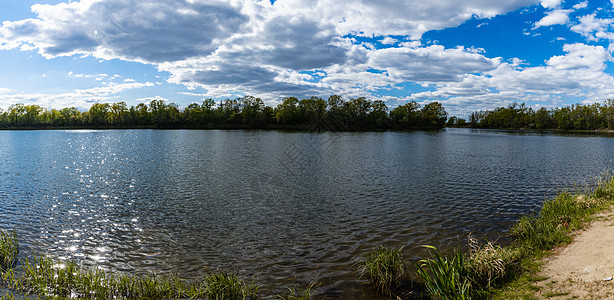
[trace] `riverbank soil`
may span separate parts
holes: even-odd
[[[554,255],[547,259],[539,276],[545,279],[538,284],[540,288],[538,298],[549,299],[614,299],[614,250],[614,210],[610,209],[609,211],[597,215],[595,220],[583,230],[575,234],[572,244],[554,250]]]

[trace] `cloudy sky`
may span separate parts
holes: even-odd
[[[177,103],[181,106],[207,98],[222,99],[248,95],[260,97],[269,105],[276,105],[284,96],[300,97],[342,95],[346,98],[364,96],[372,100],[386,100],[391,107],[413,100],[422,103],[441,101],[451,114],[466,117],[471,111],[488,109],[522,101],[534,107],[554,107],[577,103],[599,102],[614,97],[614,6],[614,0],[569,1],[553,0],[309,0],[79,0],[0,0],[0,107],[5,108],[14,103],[37,104],[50,108],[75,106],[86,110],[93,102],[126,102],[131,105],[157,98]]]

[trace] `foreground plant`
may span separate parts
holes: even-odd
[[[240,299],[255,299],[259,298],[257,293],[258,287],[254,284],[247,284],[242,281],[235,275],[223,273],[209,275],[203,282],[203,286],[202,295],[209,297],[209,299],[227,300]]]
[[[40,298],[58,299],[75,298],[102,299],[148,299],[201,298],[221,300],[256,299],[260,298],[257,285],[245,283],[235,275],[224,273],[211,274],[205,277],[202,282],[197,283],[181,280],[174,276],[163,277],[155,275],[141,277],[108,272],[95,268],[85,268],[72,261],[56,261],[48,257],[40,257],[26,258],[15,268],[19,247],[16,232],[9,233],[0,229],[0,282],[3,288],[28,294],[34,294]],[[289,289],[289,294],[279,297],[283,299],[310,299],[312,289],[316,284],[312,284],[305,290]],[[13,295],[9,293],[0,299],[14,299]]]
[[[419,260],[416,272],[420,278],[424,281],[427,292],[431,295],[447,299],[470,299],[471,293],[471,283],[468,277],[468,269],[464,253],[456,252],[452,255],[447,257],[442,255],[434,246],[424,246],[428,251],[431,257],[420,261]]]
[[[313,289],[317,286],[317,282],[312,282],[305,290],[301,290],[297,288],[288,288],[288,292],[286,294],[280,295],[278,297],[279,299],[286,300],[306,300],[311,299],[312,295],[312,289]]]
[[[19,251],[19,246],[16,232],[14,231],[10,232],[10,233],[4,230],[0,230],[0,271],[5,271],[9,269],[13,268],[16,262]]]
[[[517,250],[509,248],[505,248],[495,245],[491,241],[481,246],[480,246],[477,240],[469,236],[468,240],[469,244],[469,251],[467,261],[468,277],[471,282],[473,287],[478,289],[487,291],[491,290],[493,283],[505,277],[509,271],[513,271],[519,262],[520,254]]]
[[[571,242],[570,232],[580,228],[586,223],[588,217],[598,211],[603,209],[610,204],[611,197],[614,193],[611,180],[599,184],[593,193],[585,195],[573,195],[567,192],[560,193],[554,200],[545,201],[541,210],[538,214],[529,216],[524,216],[512,227],[511,232],[517,244],[521,247],[525,247],[531,250],[548,250],[558,245]]]
[[[406,276],[406,266],[402,256],[402,247],[398,249],[392,249],[381,246],[377,249],[374,249],[368,254],[361,267],[361,276],[367,276],[376,289],[381,292],[391,294],[394,290],[398,288],[401,282]]]

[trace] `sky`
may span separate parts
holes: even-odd
[[[467,117],[472,111],[487,110],[517,102],[536,108],[600,102],[614,98],[614,0],[569,1],[555,0],[351,0],[74,0],[0,0],[0,108],[6,109],[14,103],[37,104],[47,108],[75,107],[86,110],[95,102],[109,103],[123,101],[130,105],[161,99],[183,106],[209,98],[220,100],[248,95],[259,97],[268,105],[275,106],[285,97],[327,97],[336,93],[347,99],[361,97],[373,100],[383,100],[392,108],[412,100],[424,105],[434,101],[441,102],[451,116]]]

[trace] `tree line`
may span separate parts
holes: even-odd
[[[390,110],[383,100],[370,101],[364,97],[354,98],[346,101],[336,94],[326,99],[315,97],[300,100],[294,97],[284,98],[280,104],[275,107],[267,106],[260,98],[248,96],[216,102],[212,99],[206,99],[199,103],[192,103],[184,107],[161,100],[153,100],[148,103],[140,103],[135,106],[128,106],[125,102],[109,103],[95,103],[86,111],[80,111],[74,107],[58,109],[47,109],[37,105],[14,104],[6,110],[0,109],[0,128],[7,129],[32,128],[193,128],[292,129],[335,130],[437,129],[445,126],[448,114],[440,102],[432,102],[421,107],[417,102],[413,101]]]
[[[560,130],[566,131],[573,130],[591,130],[614,129],[614,100],[607,100],[602,103],[584,104],[576,104],[569,106],[557,108],[540,108],[536,110],[523,104],[514,103],[506,107],[500,107],[490,111],[477,111],[472,113],[469,117],[468,125],[475,128],[506,129],[537,129]]]

